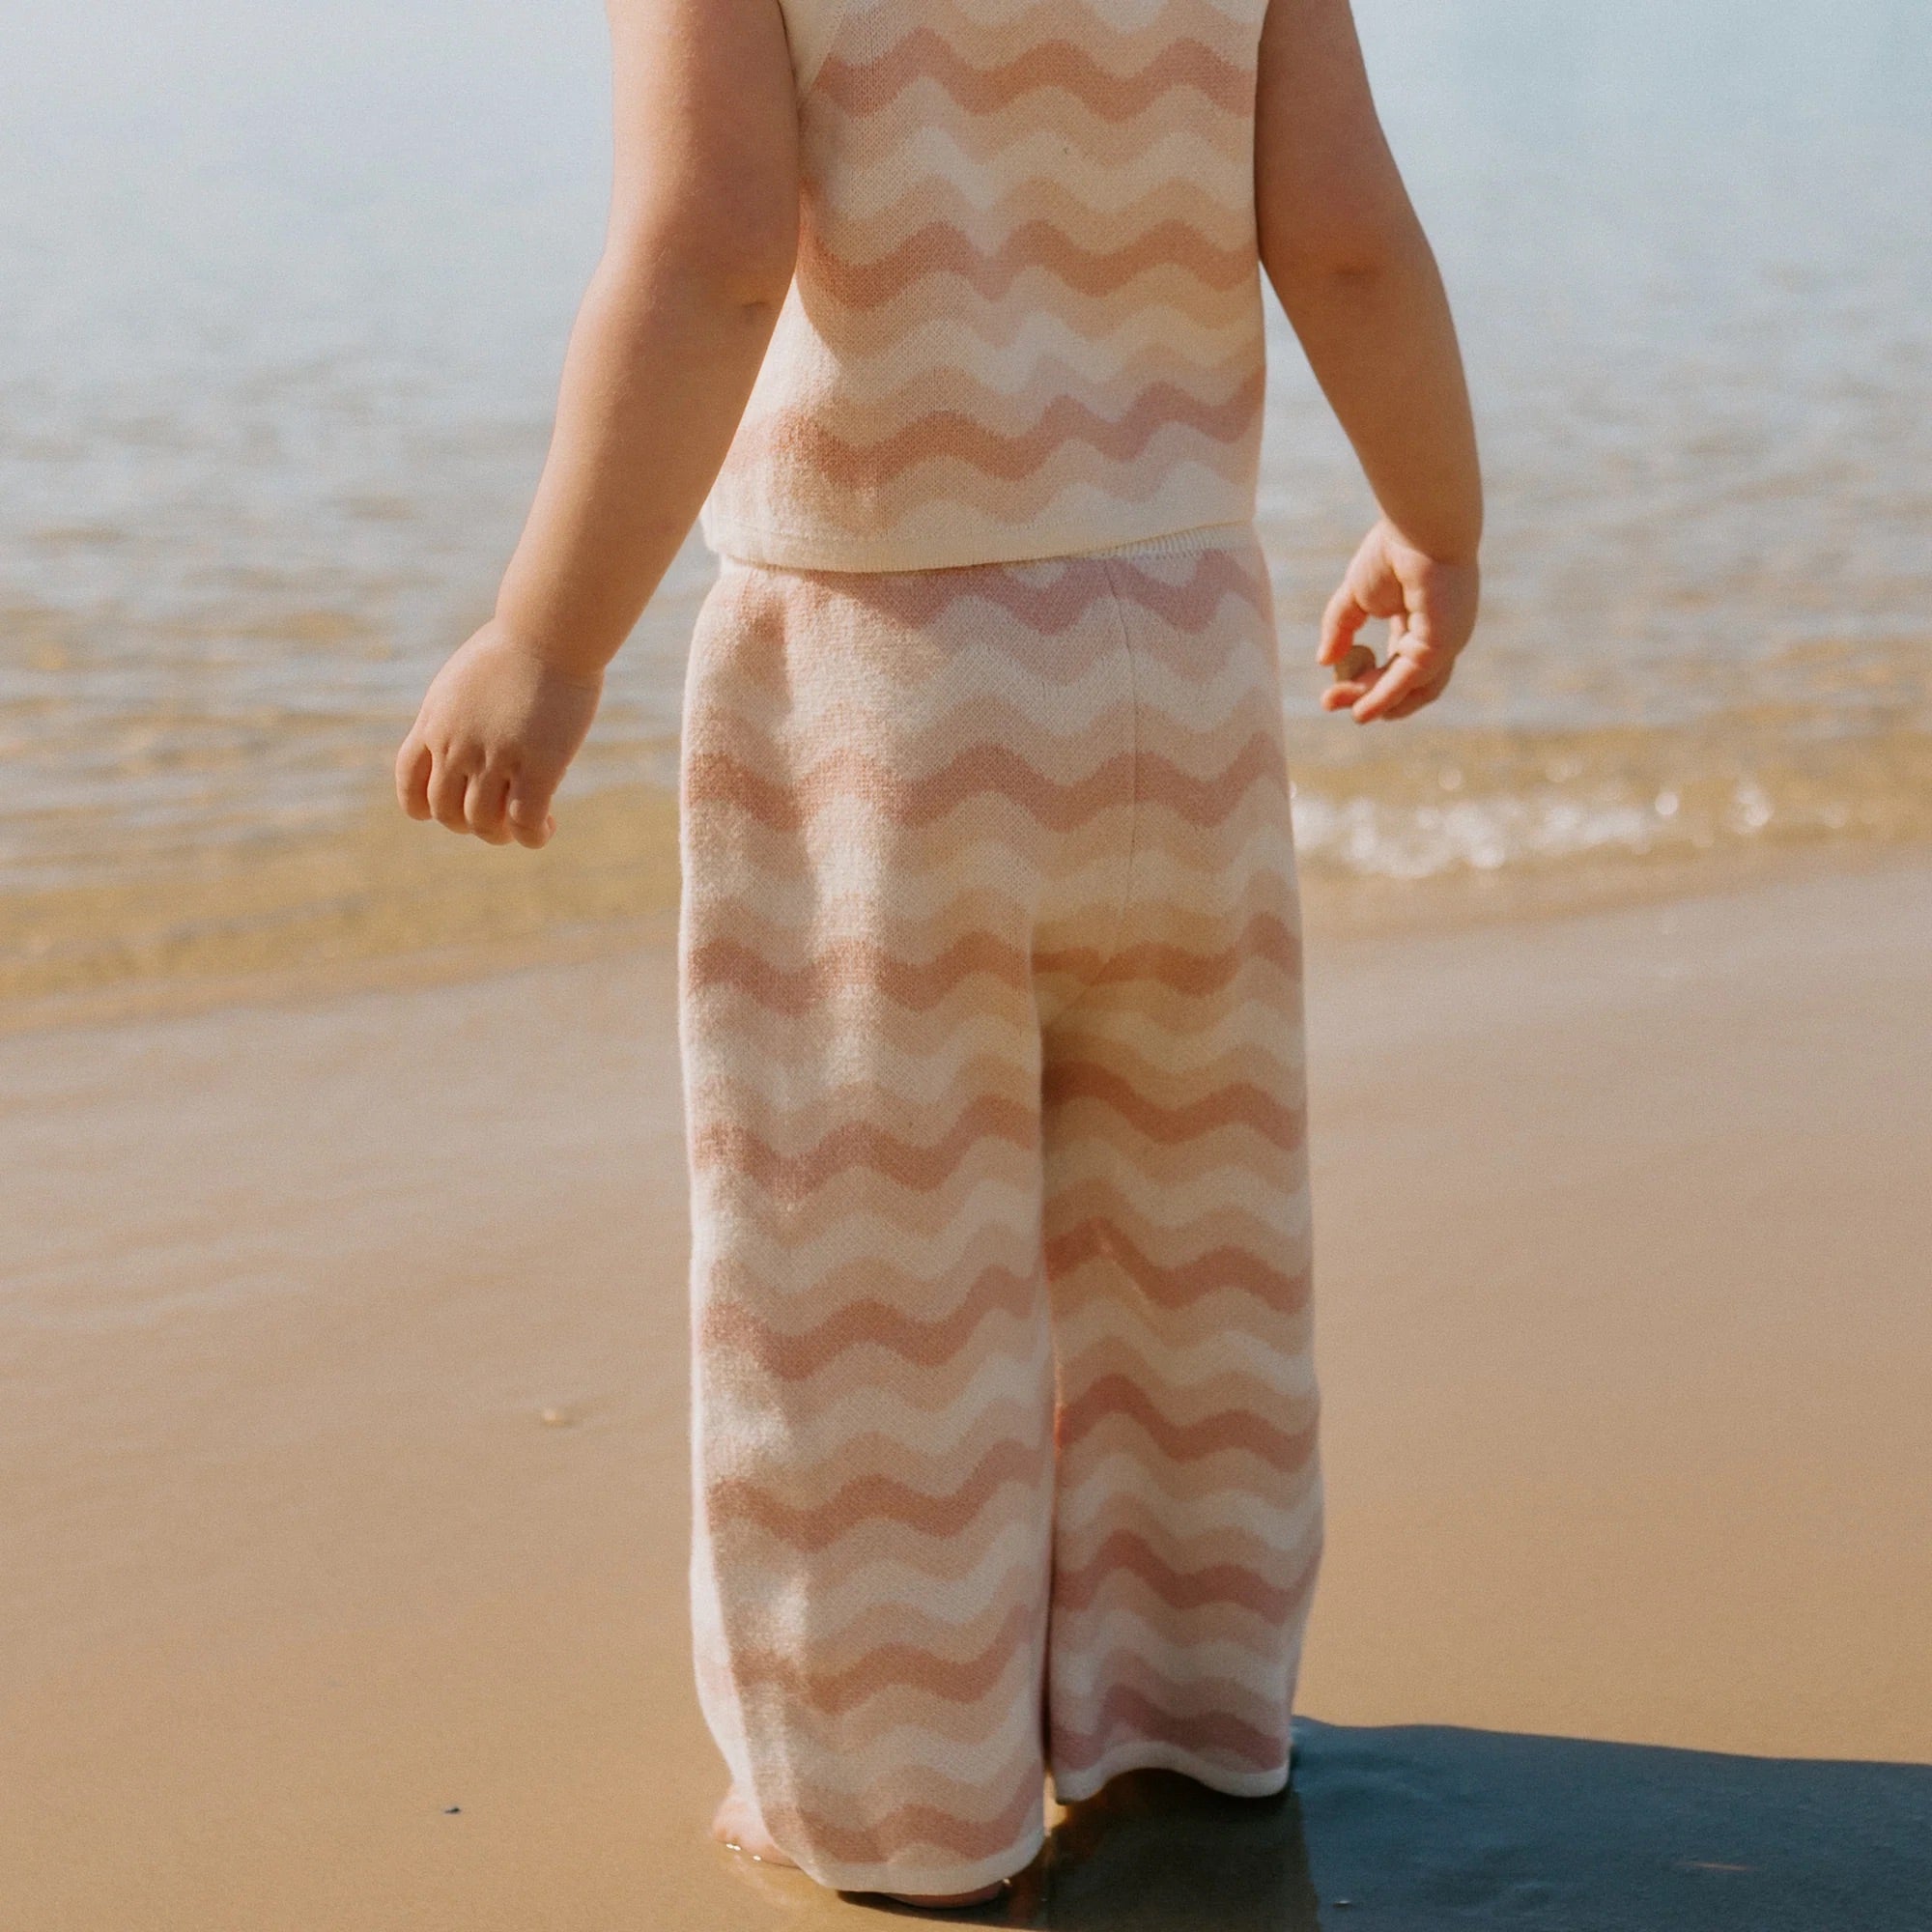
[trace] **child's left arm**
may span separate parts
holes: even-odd
[[[1479,601],[1483,495],[1475,434],[1453,320],[1436,265],[1380,127],[1349,0],[1270,0],[1262,41],[1257,107],[1257,213],[1262,259],[1322,388],[1358,455],[1382,511],[1325,612],[1318,661],[1335,671],[1321,701],[1330,710],[1350,709],[1358,723],[1404,718],[1439,697],[1473,629]],[[1389,656],[1381,664],[1360,636],[1374,617],[1389,620]]]
[[[409,814],[500,844],[543,845],[552,833],[551,801],[595,713],[605,672],[689,531],[733,436],[790,281],[797,242],[798,138],[793,76],[779,0],[608,0],[615,70],[614,187],[605,252],[583,299],[567,354],[552,446],[529,517],[500,588],[495,615],[440,669],[396,759],[397,796]]]

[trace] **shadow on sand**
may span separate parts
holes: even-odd
[[[1042,1856],[1001,1906],[952,1919],[1080,1932],[1436,1932],[1455,1927],[1537,1927],[1587,1932],[1932,1932],[1932,1767],[1754,1759],[1661,1748],[1433,1727],[1349,1729],[1298,1721],[1294,1792],[1277,1800],[1227,1801],[1169,1774],[1135,1774],[1068,1812]]]

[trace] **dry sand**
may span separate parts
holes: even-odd
[[[703,1835],[720,1778],[690,1692],[684,1615],[684,1198],[668,929],[628,954],[494,977],[0,1038],[0,1363],[8,1398],[0,1428],[0,1925],[8,1932],[601,1932],[865,1924],[867,1911],[718,1852]],[[1555,921],[1316,946],[1310,1003],[1331,1546],[1301,1702],[1334,1724],[1451,1724],[1780,1756],[1932,1761],[1932,866],[1916,863]],[[1004,1921],[1086,1926],[1312,1927],[1316,1896],[1405,1868],[1423,1890],[1335,1922],[1404,1927],[1517,1909],[1525,1884],[1587,1883],[1563,1817],[1605,1855],[1680,1831],[1656,1883],[1707,1889],[1632,1917],[1571,1895],[1564,1925],[1826,1923],[1719,1901],[1762,1865],[1702,1845],[1733,1812],[1792,1852],[1782,1817],[1867,1821],[1831,1833],[1865,1927],[1917,1924],[1898,1820],[1932,1821],[1932,1774],[1744,1766],[1583,1746],[1312,1731],[1300,1804],[1249,1808],[1206,1836],[1153,1786],[1083,1808]],[[1473,1789],[1512,1806],[1505,1831],[1459,1827]],[[1657,1824],[1673,1776],[1703,1795]],[[1435,1824],[1389,1837],[1426,1801]]]

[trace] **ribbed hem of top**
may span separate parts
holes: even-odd
[[[722,558],[741,565],[804,573],[900,575],[941,570],[1049,561],[1071,556],[1099,557],[1187,553],[1236,540],[1254,529],[1251,516],[1129,534],[1109,544],[1055,540],[1051,526],[1016,534],[1011,544],[976,543],[935,552],[931,547],[883,548],[870,538],[845,542],[821,535],[792,537],[767,531],[748,531],[741,526],[717,526],[707,518],[702,531],[707,546]]]
[[[1067,555],[1103,558],[1193,554],[1203,550],[1219,548],[1250,538],[1255,531],[1252,520],[1235,523],[1217,523],[1092,550],[1064,553]]]

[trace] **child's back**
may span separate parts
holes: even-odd
[[[801,227],[796,280],[705,521],[713,546],[741,558],[797,568],[897,571],[1074,554],[1202,526],[1244,524],[1252,518],[1264,376],[1254,199],[1256,68],[1263,0],[810,0],[789,7],[801,86]]]

